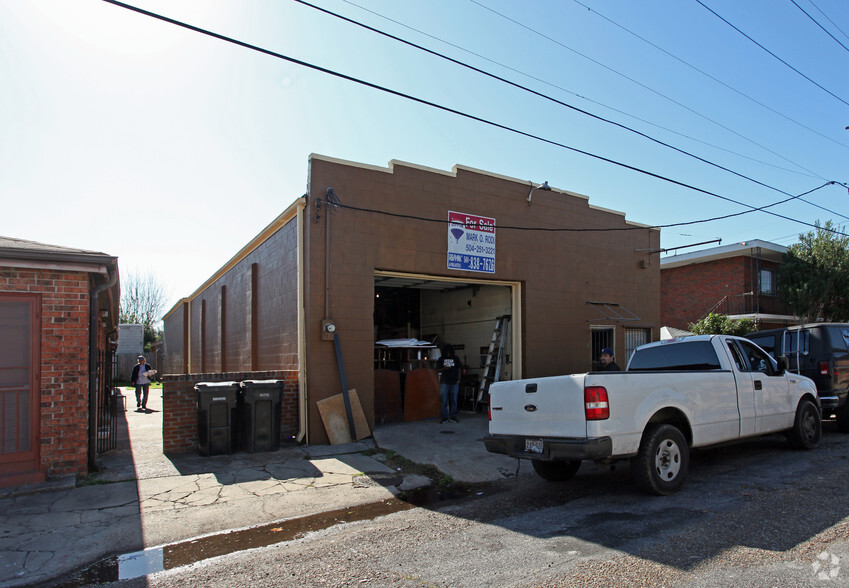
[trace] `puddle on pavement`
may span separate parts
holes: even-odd
[[[422,502],[414,503],[409,497],[407,501],[394,499],[326,512],[238,531],[232,531],[109,558],[101,561],[75,574],[65,582],[58,584],[58,588],[74,588],[141,577],[150,574],[187,565],[211,558],[248,549],[267,546],[301,537],[308,533],[328,528],[341,523],[371,519],[420,506],[428,502],[426,495],[413,492],[410,498],[421,498]]]

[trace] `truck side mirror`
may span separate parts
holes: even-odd
[[[778,359],[778,365],[779,375],[784,374],[789,368],[789,360],[787,356],[782,355]]]

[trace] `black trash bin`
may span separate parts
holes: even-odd
[[[209,456],[234,453],[238,438],[238,406],[239,384],[235,382],[215,382],[205,383],[201,382],[196,385],[198,413],[198,450],[201,455]]]
[[[240,425],[241,449],[248,452],[276,451],[280,446],[281,406],[282,391],[284,382],[279,380],[246,380],[241,383],[241,404],[240,408],[241,420]]]

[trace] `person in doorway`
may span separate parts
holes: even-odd
[[[460,377],[464,370],[460,358],[456,356],[452,344],[446,344],[440,357],[437,362],[437,371],[440,377],[441,424],[448,422],[457,423],[457,405]]]
[[[606,347],[601,350],[599,358],[602,364],[601,371],[621,371],[621,369],[618,365],[614,360],[614,354],[612,348]]]
[[[150,381],[150,376],[154,370],[147,364],[144,356],[140,355],[137,359],[137,364],[134,368],[131,377],[131,384],[135,386],[135,392],[137,403],[137,411],[147,411],[146,405],[148,400]]]

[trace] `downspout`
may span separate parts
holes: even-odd
[[[298,203],[297,216],[297,244],[298,253],[297,257],[298,273],[297,295],[298,315],[297,327],[298,335],[298,365],[299,401],[299,428],[296,439],[299,443],[308,438],[309,425],[306,359],[305,294],[305,272],[304,261],[305,257],[304,244],[305,240],[304,213],[307,199],[305,194]]]
[[[118,279],[118,271],[112,271],[108,281],[93,288],[90,294],[90,316],[89,329],[90,333],[89,344],[89,410],[88,467],[89,471],[98,471],[96,460],[97,428],[97,379],[96,375],[97,365],[97,340],[99,315],[98,310],[98,298],[102,292],[114,286]]]
[[[331,211],[330,206],[330,193],[332,193],[332,187],[326,188],[325,209],[325,284],[325,301],[324,320],[330,320],[330,279],[331,275],[330,264],[331,260],[330,249],[331,245],[330,222]]]
[[[753,290],[754,292],[755,310],[759,310],[755,313],[759,318],[760,312],[759,313],[760,306],[760,300],[762,288],[761,277],[762,262],[761,257],[762,252],[760,247],[755,248],[756,252],[755,282],[756,286]]]

